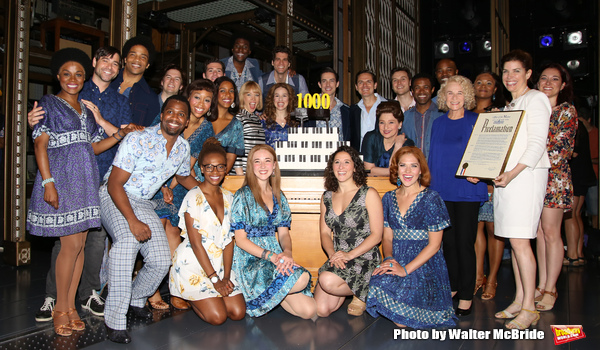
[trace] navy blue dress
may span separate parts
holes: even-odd
[[[440,249],[430,259],[417,269],[405,277],[394,275],[375,275],[371,277],[369,292],[367,300],[367,312],[375,318],[380,315],[396,323],[405,325],[412,328],[428,328],[454,326],[455,315],[452,303],[448,273],[444,257]],[[417,195],[404,216],[399,213],[395,190],[387,192],[382,199],[384,212],[384,226],[392,228],[394,234],[393,241],[393,256],[396,261],[403,266],[410,262],[427,246],[429,237],[428,232],[440,231],[449,226],[449,217],[444,203],[436,191],[425,189]]]

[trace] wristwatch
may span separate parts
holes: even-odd
[[[210,280],[213,284],[218,282],[219,281],[219,277],[215,275],[216,276],[211,277]]]

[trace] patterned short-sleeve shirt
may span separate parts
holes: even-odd
[[[137,132],[130,133],[122,141],[111,167],[105,176],[107,181],[114,166],[126,171],[131,174],[129,180],[125,183],[124,188],[127,193],[144,199],[151,199],[164,183],[174,174],[185,176],[190,175],[190,145],[183,137],[179,136],[169,154],[167,154],[166,147],[167,141],[163,136],[160,130],[160,125],[156,125]]]

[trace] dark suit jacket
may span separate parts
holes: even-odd
[[[360,107],[356,104],[349,106],[348,112],[345,117],[343,110],[342,111],[342,122],[343,136],[345,141],[350,141],[350,145],[358,152],[360,152],[361,130],[361,111]]]

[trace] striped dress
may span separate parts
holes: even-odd
[[[247,111],[242,109],[235,117],[242,122],[243,128],[243,133],[245,149],[245,155],[237,158],[234,165],[234,169],[238,167],[242,167],[244,172],[246,171],[247,157],[251,149],[256,145],[265,144],[265,133],[259,118],[256,114]]]

